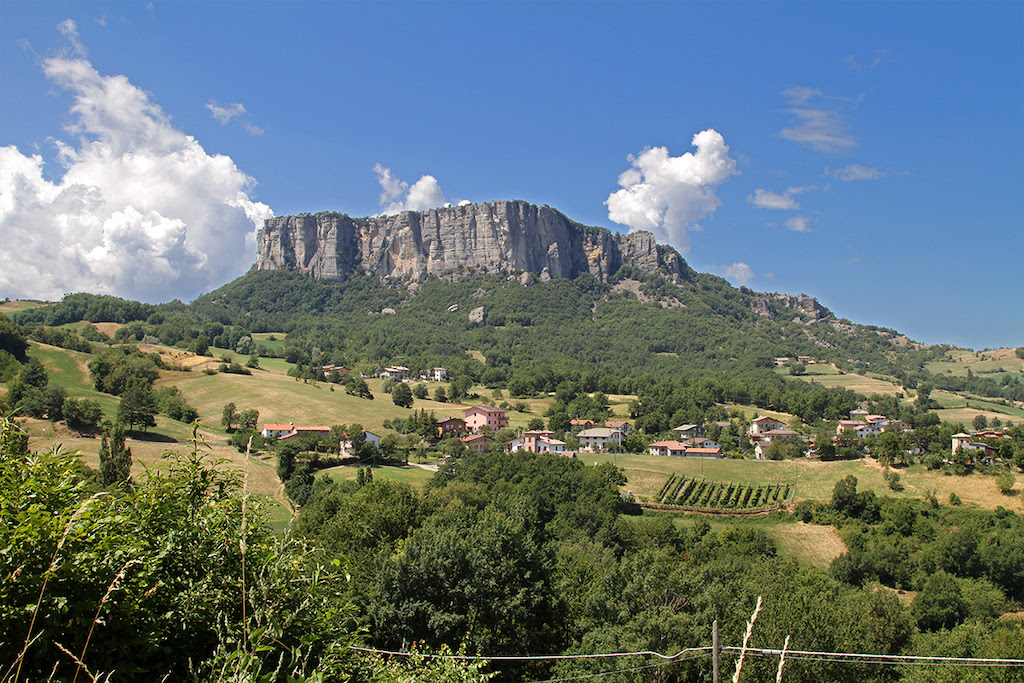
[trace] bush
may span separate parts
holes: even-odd
[[[1004,472],[996,477],[996,486],[1003,495],[1010,495],[1016,482],[1013,474],[1009,472]]]
[[[891,469],[886,469],[883,476],[891,490],[896,491],[902,491],[904,488],[900,482],[901,478],[899,473]]]

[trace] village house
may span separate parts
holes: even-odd
[[[995,454],[996,449],[990,445],[985,443],[971,440],[977,437],[977,434],[973,435],[962,433],[957,433],[952,436],[952,441],[951,454],[955,456],[958,450],[962,450],[965,453],[971,451],[980,451],[986,456],[991,456]]]
[[[607,428],[619,430],[625,436],[629,436],[633,430],[633,425],[625,420],[614,419],[610,420],[606,420],[603,426]]]
[[[462,419],[455,417],[448,417],[438,422],[438,438],[443,439],[463,434],[466,430],[466,422]]]
[[[672,429],[677,433],[678,438],[684,439],[696,437],[703,435],[703,429],[701,426],[692,424],[685,424]]]
[[[653,442],[648,448],[649,454],[663,456],[692,457],[722,457],[721,451],[721,447],[710,439],[706,442],[715,445],[706,447],[702,445],[695,445],[691,443],[672,440]],[[702,440],[698,439],[695,441],[705,442]]]
[[[981,438],[998,439],[1011,439],[1011,437],[1003,432],[998,430],[990,430],[985,430],[973,431],[971,434],[973,438],[977,439]]]
[[[673,440],[664,440],[652,443],[648,447],[648,451],[650,455],[657,456],[685,456],[686,447],[683,443]]]
[[[879,431],[883,431],[889,425],[890,421],[885,415],[879,415],[869,414],[865,419],[868,424],[876,427]]]
[[[784,367],[788,365],[790,359],[787,357],[779,357],[775,359],[775,365],[778,367]]]
[[[380,448],[381,440],[381,436],[368,430],[362,430],[364,437],[364,443],[371,444],[378,449]],[[346,438],[341,441],[339,445],[339,453],[342,457],[354,455],[351,440]]]
[[[756,418],[752,421],[749,429],[748,434],[752,436],[756,436],[774,430],[783,429],[786,425],[781,421],[771,417],[765,416]]]
[[[596,424],[594,421],[587,419],[574,418],[570,420],[570,428],[576,428],[587,429],[596,426]]]
[[[766,459],[766,453],[768,448],[774,440],[780,439],[801,438],[801,435],[796,431],[785,428],[779,428],[759,433],[756,438],[752,437],[756,459],[761,460]]]
[[[431,368],[428,374],[428,379],[429,379],[435,382],[447,382],[447,370],[442,367],[435,367]]]
[[[465,421],[467,430],[474,432],[478,432],[485,426],[489,428],[493,431],[503,428],[507,425],[507,419],[505,411],[499,408],[492,406],[474,406],[465,410]]]
[[[687,448],[716,449],[720,449],[721,447],[719,443],[712,439],[704,437],[698,437],[694,438],[688,439],[683,442]]]
[[[379,376],[383,378],[389,378],[394,379],[397,381],[405,381],[409,380],[410,370],[408,367],[395,365],[397,366],[389,366],[380,371]]]
[[[292,423],[284,424],[276,424],[266,423],[262,429],[261,434],[264,438],[271,437],[283,440],[296,437],[301,435],[312,434],[322,437],[329,435],[330,431],[330,426],[296,426]]]
[[[474,434],[460,438],[464,445],[473,452],[479,454],[487,452],[493,446],[494,442],[491,438],[481,434]]]
[[[837,422],[836,433],[836,438],[845,433],[852,432],[856,434],[859,439],[863,439],[869,436],[880,434],[883,430],[881,421],[869,422],[858,420],[841,420]],[[884,423],[888,424],[887,418]]]
[[[562,454],[565,450],[565,442],[559,440],[554,438],[554,432],[542,430],[524,432],[510,443],[510,450],[513,452],[523,451],[535,453],[555,453]]]
[[[621,447],[623,440],[623,435],[621,431],[614,429],[596,427],[581,431],[577,435],[582,450],[589,451],[605,451],[611,443]]]

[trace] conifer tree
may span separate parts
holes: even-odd
[[[130,481],[132,460],[130,448],[125,446],[124,430],[121,424],[116,424],[104,431],[99,452],[100,468],[100,482],[104,487],[123,481]]]

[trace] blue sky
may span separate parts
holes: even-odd
[[[510,3],[156,2],[64,3],[0,1],[0,241],[0,296],[50,298],[82,289],[154,301],[192,298],[243,273],[254,260],[254,229],[266,216],[335,209],[356,216],[450,202],[520,199],[557,208],[574,220],[622,232],[641,227],[678,247],[692,266],[759,290],[812,294],[841,317],[897,329],[918,341],[978,347],[1024,346],[1024,211],[1024,2],[726,2]]]

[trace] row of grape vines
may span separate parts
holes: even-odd
[[[690,509],[705,510],[754,510],[775,508],[787,502],[794,492],[794,485],[786,483],[781,483],[750,485],[730,482],[717,482],[671,475],[659,491],[657,502],[661,504],[678,506]]]

